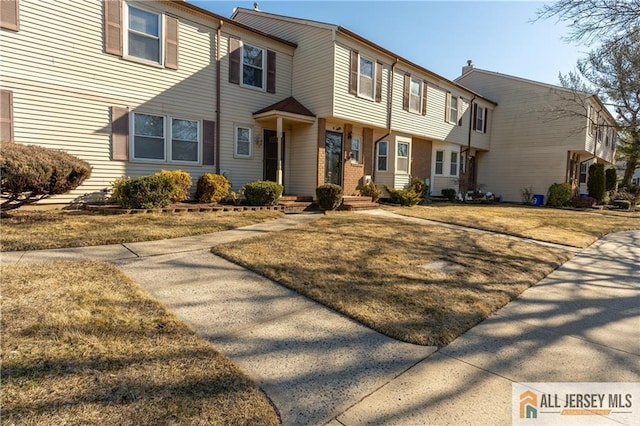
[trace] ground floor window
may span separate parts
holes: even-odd
[[[353,163],[359,163],[360,161],[360,139],[355,137],[352,138],[351,147],[351,151],[350,156],[352,164]]]
[[[380,141],[377,146],[377,171],[387,172],[388,145],[388,142],[384,141]]]
[[[457,176],[458,174],[458,152],[451,152],[450,155],[450,175],[453,176]]]
[[[184,163],[199,163],[200,159],[201,132],[199,121],[174,118],[169,116],[141,113],[133,113],[132,127],[133,159],[137,160]]]
[[[435,160],[435,174],[438,175],[443,175],[444,159],[444,151],[436,151]]]
[[[396,165],[396,172],[409,173],[409,144],[404,142],[397,142]]]
[[[251,157],[251,151],[252,129],[251,127],[237,126],[236,125],[235,130],[234,156],[238,157],[242,157],[246,158]]]
[[[582,163],[580,164],[579,183],[586,183],[587,181],[587,172],[588,166],[587,168],[587,163]]]

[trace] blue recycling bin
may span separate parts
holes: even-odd
[[[542,206],[543,204],[544,199],[544,195],[540,194],[534,194],[533,197],[533,205],[538,206]]]

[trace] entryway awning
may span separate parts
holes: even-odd
[[[254,118],[258,121],[272,119],[280,117],[289,121],[304,123],[311,123],[315,122],[316,116],[308,109],[293,97],[289,97],[253,113]]]

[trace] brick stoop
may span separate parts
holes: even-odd
[[[300,213],[310,211],[317,211],[317,206],[314,202],[313,197],[309,196],[282,195],[279,201],[279,206],[283,207],[285,214]]]
[[[339,210],[353,211],[358,210],[366,210],[375,209],[379,208],[379,204],[373,201],[371,197],[359,196],[344,196],[342,203]]]

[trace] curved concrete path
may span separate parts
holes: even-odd
[[[412,345],[392,340],[268,280],[209,253],[209,246],[292,227],[318,219],[320,215],[297,215],[270,222],[204,236],[121,245],[0,254],[0,262],[7,263],[60,260],[99,259],[113,262],[230,358],[263,389],[279,409],[284,425],[319,424],[345,425],[380,424],[510,424],[512,382],[640,382],[640,230],[609,235],[583,251],[511,303],[443,349]]]

